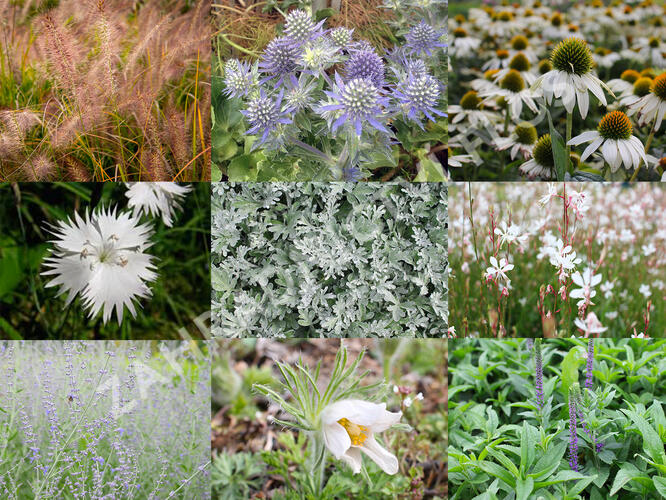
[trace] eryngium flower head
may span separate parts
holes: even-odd
[[[268,138],[269,134],[276,128],[279,123],[285,124],[292,123],[290,119],[286,117],[286,113],[281,109],[283,91],[282,89],[275,99],[266,95],[262,88],[260,94],[249,102],[246,110],[240,111],[247,117],[251,128],[245,133],[251,135],[261,132],[262,136],[259,142],[254,145],[254,147],[264,143]]]
[[[349,58],[345,64],[345,75],[348,80],[359,78],[369,78],[378,89],[384,86],[384,78],[385,72],[383,60],[378,56],[374,50],[362,50],[351,53]]]
[[[232,58],[225,65],[224,83],[225,87],[223,93],[232,98],[245,97],[250,91],[256,83],[256,77],[249,63],[239,61]]]
[[[291,38],[286,36],[282,36],[274,39],[269,43],[264,52],[259,67],[262,71],[270,75],[259,83],[263,83],[273,78],[278,77],[277,85],[281,84],[285,76],[295,71],[302,51],[299,43]]]
[[[446,32],[442,31],[438,31],[423,21],[421,21],[418,25],[414,26],[406,35],[407,42],[407,46],[411,53],[419,55],[424,52],[429,56],[432,55],[432,51],[439,47],[445,47],[447,44],[439,42],[439,38]]]
[[[439,82],[429,74],[416,76],[410,74],[406,79],[399,83],[394,95],[400,104],[403,111],[410,120],[414,121],[423,129],[421,122],[421,112],[432,121],[437,121],[433,115],[446,116],[446,114],[436,109],[440,94],[440,89]]]
[[[73,220],[61,221],[49,231],[54,235],[52,257],[45,259],[45,266],[51,268],[41,274],[54,277],[45,287],[61,286],[58,295],[68,292],[67,305],[80,293],[85,307],[89,309],[89,317],[94,317],[102,308],[104,324],[110,319],[115,308],[117,319],[120,325],[125,305],[132,315],[136,315],[134,301],[152,295],[147,283],[157,279],[151,255],[144,253],[152,244],[149,239],[152,232],[149,224],[139,224],[139,219],[128,212],[117,214],[115,210],[100,209],[91,216],[87,213],[83,219],[76,212]]]
[[[192,189],[190,185],[182,186],[172,182],[137,182],[128,184],[129,189],[126,193],[128,200],[128,207],[133,209],[133,213],[134,217],[140,217],[142,213],[155,217],[161,217],[164,224],[168,227],[172,226],[173,218],[177,210],[181,209],[180,203]]]
[[[285,26],[284,31],[290,39],[301,42],[314,39],[321,34],[321,27],[325,20],[320,21],[319,23],[315,24],[310,15],[305,10],[293,10],[286,15],[285,22]]]
[[[343,27],[339,27],[330,31],[329,35],[335,44],[340,47],[344,47],[352,42],[353,34],[354,29],[348,29]]]
[[[386,134],[390,134],[389,130],[376,119],[382,114],[382,107],[388,105],[388,99],[383,97],[379,89],[368,78],[358,78],[344,83],[337,72],[335,76],[336,84],[333,91],[325,91],[326,95],[334,99],[336,104],[320,106],[320,110],[327,111],[342,110],[343,112],[332,124],[333,133],[346,122],[350,124],[356,132],[357,136],[361,136],[364,121]]]

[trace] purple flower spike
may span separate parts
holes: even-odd
[[[320,106],[319,110],[326,111],[340,110],[344,112],[331,124],[333,133],[344,124],[352,126],[356,133],[360,137],[365,122],[385,134],[392,134],[389,130],[377,120],[383,113],[382,108],[388,106],[388,99],[382,96],[381,92],[368,78],[358,78],[345,83],[336,72],[335,77],[336,84],[334,91],[325,91],[326,95],[338,102],[335,104]]]
[[[569,395],[569,412],[570,418],[569,429],[570,433],[569,454],[569,463],[571,470],[578,472],[578,466],[577,421],[575,397],[570,390]]]
[[[537,405],[540,411],[542,409],[544,404],[543,381],[543,370],[542,361],[541,344],[540,340],[537,340],[534,345],[535,347],[535,358],[536,380],[536,391]]]
[[[594,352],[594,345],[593,340],[591,337],[588,342],[587,362],[586,367],[586,378],[585,387],[591,390],[593,383],[593,376],[592,372],[593,368]]]
[[[418,25],[414,26],[406,35],[407,42],[407,46],[411,53],[419,55],[424,52],[429,56],[432,56],[432,51],[439,47],[445,47],[447,44],[439,42],[439,38],[445,34],[445,31],[438,31],[423,21],[421,21]]]

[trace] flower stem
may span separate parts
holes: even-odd
[[[505,137],[508,133],[508,129],[510,120],[510,115],[509,108],[508,104],[507,104],[505,116],[504,129],[503,134]]]
[[[647,156],[652,141],[656,131],[656,126],[657,116],[656,114],[652,125],[651,130],[645,145],[645,152]],[[636,169],[630,179],[630,183],[631,182],[635,181],[641,168],[642,164],[642,159],[641,159]]]
[[[323,158],[327,163],[332,163],[333,161],[331,158],[320,150],[305,143],[297,139],[292,139],[293,144],[298,146],[305,150]]]
[[[566,123],[566,138],[565,142],[566,148],[566,161],[567,169],[570,173],[574,173],[569,169],[570,161],[571,146],[568,144],[571,139],[572,131],[572,120],[573,114],[567,112]]]

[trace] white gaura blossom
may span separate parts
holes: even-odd
[[[361,450],[371,459],[386,473],[392,475],[398,472],[398,461],[396,457],[375,441],[374,434],[385,431],[400,420],[402,412],[393,413],[386,411],[386,403],[378,404],[362,400],[344,399],[333,403],[324,408],[321,414],[322,429],[325,445],[336,459],[341,459],[351,467],[355,474],[361,471]]]
[[[139,182],[135,183],[128,183],[128,190],[126,193],[128,200],[128,206],[133,209],[135,218],[143,213],[155,217],[161,216],[164,223],[167,227],[171,227],[176,210],[181,208],[180,201],[191,191],[192,187],[188,185],[182,186],[172,182]]]
[[[54,277],[45,287],[61,286],[57,295],[67,292],[67,306],[80,293],[85,307],[89,309],[89,316],[94,317],[102,309],[104,324],[110,319],[115,308],[117,318],[120,325],[125,305],[134,317],[135,307],[133,301],[151,296],[151,292],[147,284],[157,278],[152,261],[154,257],[143,252],[150,247],[151,226],[147,224],[140,224],[138,218],[126,212],[117,214],[115,209],[100,210],[92,214],[86,213],[84,218],[75,213],[74,220],[60,221],[48,231],[56,238],[50,241],[54,246],[51,257],[45,259],[45,266],[51,268],[41,274]]]

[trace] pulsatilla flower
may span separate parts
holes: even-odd
[[[590,131],[584,132],[568,141],[567,145],[578,145],[585,142],[591,142],[584,151],[581,157],[582,162],[600,148],[604,161],[609,164],[612,172],[616,171],[623,165],[628,169],[638,167],[643,160],[647,165],[647,160],[642,142],[636,137],[632,135],[632,126],[631,121],[627,115],[620,111],[612,111],[602,118],[596,131]]]
[[[386,403],[378,404],[360,400],[349,399],[336,401],[324,408],[321,414],[322,430],[325,445],[336,459],[341,459],[351,467],[354,473],[360,472],[362,463],[361,451],[370,458],[385,472],[392,475],[398,472],[398,461],[396,456],[381,446],[375,439],[374,434],[384,431],[399,421],[402,416],[401,412],[393,413],[386,410]]]
[[[437,121],[433,115],[442,116],[447,116],[446,114],[436,109],[440,94],[439,82],[435,78],[428,74],[416,75],[410,74],[407,78],[399,83],[394,93],[394,95],[402,109],[404,114],[411,120],[417,123],[422,130],[421,115],[423,114],[432,121]]]
[[[444,47],[447,45],[438,41],[444,34],[446,32],[436,30],[431,26],[422,20],[419,24],[415,26],[406,34],[407,46],[411,53],[419,55],[423,52],[429,56],[432,55],[432,51],[440,47]]]
[[[80,293],[85,307],[89,309],[89,316],[93,317],[102,309],[104,324],[110,319],[115,308],[117,318],[120,325],[125,305],[132,315],[136,315],[134,300],[149,297],[151,292],[147,284],[157,278],[151,255],[143,252],[153,244],[149,241],[151,230],[149,224],[140,224],[138,218],[128,213],[117,214],[115,209],[102,209],[90,216],[87,212],[84,219],[75,213],[74,220],[61,221],[49,231],[54,235],[52,257],[45,260],[45,266],[51,268],[41,274],[54,277],[46,287],[61,286],[58,295],[68,292],[67,305]]]
[[[376,119],[383,114],[382,108],[388,106],[388,99],[382,96],[381,92],[368,78],[358,78],[345,83],[336,72],[335,77],[336,84],[333,91],[325,91],[326,95],[334,99],[337,103],[320,106],[319,110],[328,111],[342,110],[342,114],[331,124],[333,132],[346,123],[353,127],[357,136],[361,136],[364,121],[376,129],[387,134],[392,133]]]
[[[137,217],[144,213],[153,217],[160,216],[167,227],[171,227],[176,211],[181,208],[180,202],[192,189],[190,185],[183,186],[170,182],[139,182],[128,184],[129,188],[126,194],[128,201],[128,207],[132,208],[134,217]]]
[[[589,109],[589,98],[588,91],[595,95],[600,102],[606,107],[607,103],[604,93],[603,88],[613,95],[607,85],[592,73],[593,61],[591,52],[585,41],[574,37],[570,37],[560,43],[554,50],[551,56],[552,70],[539,77],[532,86],[533,91],[540,88],[548,105],[554,98],[562,100],[563,104],[568,113],[572,113],[577,102],[582,119],[586,117]]]
[[[263,89],[260,89],[260,95],[250,101],[247,106],[247,109],[240,112],[247,117],[251,127],[246,133],[250,135],[258,133],[262,133],[261,139],[252,147],[255,147],[266,142],[270,133],[280,124],[287,124],[292,123],[291,119],[287,118],[286,112],[281,109],[283,90],[274,99],[266,95]]]

